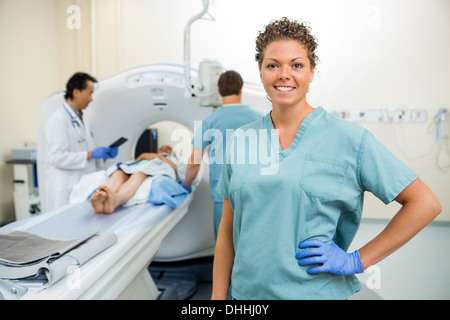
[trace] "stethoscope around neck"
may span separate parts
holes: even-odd
[[[75,126],[78,126],[80,129],[81,127],[79,120],[78,121],[77,117],[73,116],[67,107],[65,103],[64,102],[63,106],[65,110],[69,116],[70,117],[72,126],[75,128]]]
[[[86,141],[83,130],[81,130],[81,126],[80,121],[77,117],[72,115],[72,114],[67,107],[65,103],[63,103],[63,107],[64,109],[70,117],[72,126],[77,130],[78,130],[79,134],[78,143],[82,143]],[[75,128],[78,127],[78,129]]]

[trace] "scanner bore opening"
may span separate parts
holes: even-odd
[[[136,141],[132,151],[135,158],[144,152],[157,152],[158,148],[164,145],[169,145],[171,146],[176,157],[183,163],[187,165],[192,152],[192,146],[193,132],[185,126],[177,122],[168,120],[164,121],[160,121],[149,124],[147,128],[143,131]],[[197,181],[200,182],[203,175],[203,164],[201,164],[199,172],[197,176]]]

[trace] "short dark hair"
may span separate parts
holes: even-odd
[[[221,74],[219,78],[218,83],[219,94],[222,96],[239,95],[241,90],[243,86],[243,80],[240,74],[232,69]]]
[[[77,89],[81,91],[87,88],[87,81],[91,81],[97,84],[97,80],[93,77],[86,73],[82,72],[77,72],[70,78],[66,85],[66,88],[65,99],[73,99],[73,92],[76,88]]]

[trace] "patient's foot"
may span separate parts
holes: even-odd
[[[97,192],[96,192],[91,196],[90,200],[95,213],[103,213],[104,211],[104,205],[107,198],[107,193],[102,190],[98,189],[97,188]]]
[[[113,213],[117,206],[118,207],[119,206],[118,201],[118,200],[115,193],[114,193],[106,186],[102,186],[102,188],[101,190],[106,193],[106,200],[104,204],[104,213],[111,214],[109,213]]]

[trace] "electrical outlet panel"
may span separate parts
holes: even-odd
[[[336,116],[350,121],[361,122],[427,122],[427,111],[424,109],[333,109],[328,111]]]

